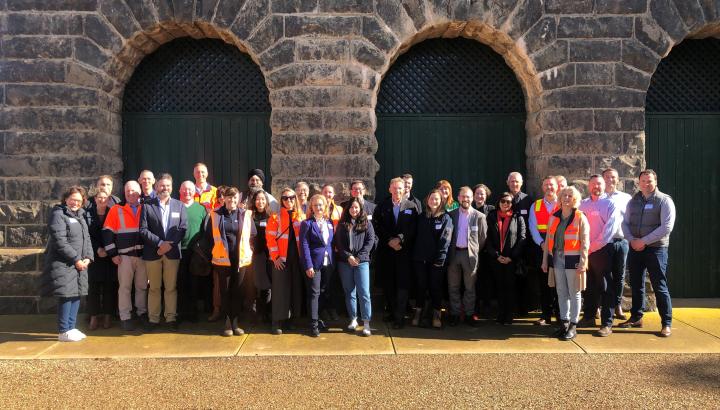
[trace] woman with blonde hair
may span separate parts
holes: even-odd
[[[452,186],[449,181],[445,180],[439,180],[434,189],[438,190],[441,195],[443,204],[446,212],[452,211],[458,208],[459,204],[453,199],[453,193]]]
[[[541,267],[544,272],[551,271],[548,280],[548,285],[557,289],[560,312],[561,326],[556,335],[562,340],[570,341],[576,337],[576,326],[579,318],[581,302],[581,293],[585,288],[586,279],[585,275],[588,265],[588,253],[590,244],[589,235],[589,224],[584,214],[578,208],[582,196],[575,187],[571,186],[560,190],[558,197],[561,208],[550,216],[548,223],[548,228]]]

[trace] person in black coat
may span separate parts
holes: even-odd
[[[411,264],[412,248],[414,243],[418,211],[415,204],[407,199],[403,199],[405,186],[405,182],[400,178],[395,178],[390,181],[390,191],[391,195],[376,207],[373,217],[373,223],[378,237],[377,260],[377,274],[382,280],[386,305],[385,320],[393,319],[393,328],[402,328],[408,299],[411,277]]]
[[[453,225],[451,217],[445,212],[440,191],[435,189],[428,194],[425,203],[425,211],[418,216],[416,236],[413,253],[413,261],[416,277],[416,304],[414,317],[412,322],[413,326],[430,327],[430,312],[425,303],[426,295],[429,291],[432,309],[432,326],[436,328],[442,328],[441,315],[441,306],[444,287],[445,263],[452,237]]]
[[[488,214],[488,239],[486,243],[486,250],[492,261],[492,268],[497,290],[499,310],[496,322],[503,324],[512,324],[515,305],[515,299],[516,291],[515,287],[517,271],[520,267],[524,241],[526,237],[526,227],[523,217],[512,210],[512,193],[505,192],[501,196],[498,203],[498,208]]]
[[[51,213],[48,225],[49,236],[46,251],[42,280],[43,295],[58,297],[58,340],[62,342],[80,341],[86,336],[76,328],[77,316],[80,304],[80,297],[88,294],[88,275],[87,270],[94,257],[90,236],[82,207],[86,199],[86,192],[84,188],[77,186],[72,186],[63,195],[63,203],[54,207]]]
[[[355,331],[358,325],[357,318],[357,303],[356,292],[359,296],[361,317],[363,323],[362,336],[371,336],[370,322],[371,318],[370,279],[370,253],[375,243],[375,235],[373,225],[369,221],[358,198],[352,198],[347,202],[349,208],[345,208],[337,226],[333,244],[337,255],[338,271],[340,275],[345,295],[346,306],[348,314],[351,319],[348,330]]]
[[[495,290],[495,285],[492,276],[491,260],[488,256],[486,252],[482,252],[480,256],[478,268],[478,277],[476,281],[476,304],[475,311],[479,314],[484,311],[489,312],[491,309],[492,299],[496,299]],[[488,199],[491,195],[491,190],[483,183],[473,186],[473,207],[485,215],[488,216],[491,211],[495,210],[495,206],[488,203]]]

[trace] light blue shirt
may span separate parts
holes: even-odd
[[[401,201],[397,204],[396,205],[393,201],[393,212],[395,220],[396,224],[397,223],[399,215],[401,205],[402,201]]]
[[[168,227],[169,223],[170,211],[170,201],[169,199],[165,205],[160,201],[158,201],[160,207],[162,220],[161,220],[164,234],[167,234]]]
[[[619,217],[621,221],[623,220],[626,212],[627,206],[632,197],[632,195],[617,190],[611,194],[605,193],[606,198],[610,200],[615,206],[616,210],[620,213]],[[613,236],[614,239],[624,239],[624,235],[622,229],[622,223],[617,229]]]
[[[590,233],[590,244],[589,253],[592,253],[600,249],[613,240],[614,233],[619,229],[622,222],[622,219],[613,202],[609,201],[604,194],[594,201],[590,197],[582,200],[579,208],[585,215],[589,223]]]

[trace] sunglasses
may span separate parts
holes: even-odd
[[[296,196],[281,196],[281,200],[295,200],[296,198]]]
[[[501,199],[499,202],[501,203],[510,204],[513,202],[511,200]]]

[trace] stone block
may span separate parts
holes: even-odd
[[[97,129],[107,130],[110,125],[107,113],[95,108],[50,108],[24,107],[14,109],[8,112],[8,121],[7,126],[13,127],[12,130],[36,130],[41,131],[46,130]]]
[[[32,10],[45,11],[59,11],[63,10],[76,11],[93,11],[97,9],[98,0],[67,0],[57,1],[35,0],[6,0],[8,10],[17,11],[28,11]]]
[[[544,154],[564,154],[566,151],[566,145],[568,134],[564,133],[547,133],[542,135],[541,140],[541,152]]]
[[[693,31],[705,24],[706,20],[701,7],[697,0],[690,1],[688,0],[674,0],[674,3],[682,20],[689,31]]]
[[[545,9],[546,13],[555,14],[579,14],[592,13],[593,9],[593,0],[545,0]]]
[[[398,2],[394,1],[385,0],[376,2],[376,13],[394,33],[401,43],[409,40],[417,31],[412,19],[407,14],[402,6]]]
[[[37,296],[40,292],[40,272],[8,272],[0,273],[0,296]],[[0,260],[4,257],[0,256]]]
[[[560,17],[557,29],[557,38],[570,38],[574,39],[581,38],[625,38],[632,37],[633,31],[633,17],[613,16],[611,17]]]
[[[570,42],[569,47],[569,51],[570,61],[583,62],[593,62],[616,61],[620,61],[621,55],[621,44],[619,40],[575,40]]]
[[[372,94],[370,91],[352,87],[304,87],[298,88],[282,89],[271,94],[270,98],[274,107],[294,107],[298,108],[311,107],[325,107],[352,108],[371,107]]]
[[[644,131],[637,131],[639,132],[627,133],[623,133],[623,144],[621,150],[621,152],[631,156],[641,156],[645,154],[645,135]]]
[[[634,69],[622,63],[616,63],[614,71],[615,84],[618,86],[637,89],[639,90],[646,91],[649,87],[651,79],[651,75],[645,72]]]
[[[5,153],[9,155],[28,154],[41,154],[45,153],[66,154],[76,153],[78,148],[76,133],[69,131],[48,131],[46,132],[6,132],[0,133],[3,137],[5,142]]]
[[[97,68],[103,68],[110,59],[111,57],[107,54],[99,47],[95,43],[85,38],[79,37],[74,40],[75,58],[80,61]]]
[[[267,72],[272,71],[279,67],[293,63],[295,59],[295,52],[296,44],[294,40],[283,40],[263,53],[260,57],[259,60],[263,70]]]
[[[567,135],[567,154],[620,154],[622,149],[623,133],[577,133]]]
[[[585,87],[576,87],[552,91],[543,95],[544,107],[549,109],[556,108],[618,108],[623,107],[640,108],[644,106],[645,102],[645,92],[613,87],[595,86],[587,86]]]
[[[381,25],[379,21],[374,17],[363,17],[362,23],[363,31],[363,36],[380,50],[387,53],[395,48],[398,44],[398,42],[394,35]]]
[[[374,111],[369,109],[359,110],[327,111],[322,112],[322,119],[323,129],[327,130],[350,131],[372,132],[375,128],[376,124],[376,119]]]
[[[39,82],[43,83],[62,82],[65,80],[65,63],[61,61],[35,60],[34,61],[8,60],[3,60],[0,60],[0,82]]]
[[[50,59],[57,58],[69,58],[72,54],[72,40],[68,38],[64,38],[43,36],[38,36],[24,37],[9,37],[4,40],[2,50],[2,55],[7,58],[29,59],[38,58]]]
[[[568,62],[568,42],[563,40],[558,40],[549,46],[531,55],[530,58],[537,72],[542,72],[559,65]]]
[[[663,31],[655,22],[648,18],[644,17],[637,17],[635,20],[635,35],[636,39],[659,55],[664,57],[669,51],[671,46],[666,34]]]
[[[425,6],[426,6],[426,2],[422,0],[401,0],[402,6],[406,13],[412,20],[414,25],[417,30],[421,30],[425,25],[427,21]]]
[[[125,2],[122,0],[106,0],[101,3],[100,10],[105,17],[122,36],[127,39],[131,38],[137,32],[141,30],[132,13]]]
[[[373,156],[367,155],[344,155],[340,156],[324,156],[324,175],[335,177],[345,177],[349,178],[364,177],[372,177],[378,171],[379,167]]]
[[[121,142],[121,136],[117,134],[95,132],[89,131],[91,132],[85,132],[77,133],[78,144],[79,152],[89,152],[102,153],[103,155],[110,156],[119,157]]]
[[[306,155],[300,156],[296,155],[290,156],[274,155],[272,160],[271,167],[273,178],[291,177],[296,182],[298,177],[319,178],[324,175],[324,170],[323,157],[318,155]],[[313,151],[307,154],[314,154]]]
[[[44,251],[40,249],[25,250],[5,249],[0,252],[0,276],[9,272],[34,272],[40,270],[41,266],[38,263],[38,254]],[[5,287],[0,285],[0,292]]]
[[[716,0],[699,0],[699,3],[702,9],[706,21],[710,22],[711,21],[715,21],[719,15],[720,9],[719,5]]]
[[[280,40],[283,36],[283,19],[279,16],[274,16],[267,19],[262,23],[260,25],[254,33],[248,40],[250,47],[258,54],[263,52]]]
[[[268,21],[263,21],[268,14],[269,10],[269,4],[268,0],[248,0],[240,11],[236,19],[231,28],[232,32],[241,39],[247,39],[259,23],[266,24]],[[280,16],[274,16],[272,22],[277,27],[264,27],[265,35],[260,35],[264,38],[267,37],[267,33],[275,33],[280,32],[280,37],[282,37],[283,23],[283,18]]]
[[[273,136],[273,155],[279,154],[286,155],[300,155],[311,152],[321,155],[337,155],[356,154],[374,155],[377,149],[377,142],[373,134],[360,135],[356,134],[326,133],[314,134],[281,133]]]
[[[0,157],[0,175],[7,177],[46,175],[50,174],[48,165],[41,157],[35,156],[14,156],[4,155]]]
[[[91,70],[75,62],[68,62],[67,67],[66,83],[79,85],[92,88],[100,89],[106,92],[112,91],[115,85],[113,80],[109,77],[99,72]]]
[[[603,170],[611,167],[617,169],[620,176],[629,176],[638,175],[643,166],[642,157],[630,155],[621,155],[619,156],[602,156],[594,158],[595,166],[594,172],[599,174]],[[630,193],[635,191],[633,190],[626,190],[624,191]]]
[[[40,202],[35,201],[31,202],[12,202],[0,203],[0,224],[41,224],[47,222],[46,207]],[[2,269],[2,264],[0,261],[0,272]],[[3,255],[0,251],[0,257]]]
[[[211,21],[218,3],[221,0],[201,0],[196,2],[195,7],[195,19],[198,20]]]
[[[366,65],[371,68],[378,71],[387,63],[386,55],[372,45],[366,42],[365,41],[352,41],[351,53],[354,59],[359,63]]]
[[[538,120],[541,128],[545,131],[591,131],[593,128],[593,114],[592,110],[546,110],[539,113]]]
[[[551,174],[558,175],[563,175],[569,178],[576,176],[580,176],[584,177],[591,174],[592,170],[592,157],[588,156],[550,156],[547,161],[548,165],[548,170]]]
[[[365,0],[319,0],[318,2],[317,11],[321,13],[372,13],[374,8],[373,6],[373,2]],[[314,1],[310,2],[314,4]]]
[[[84,19],[85,34],[97,44],[109,50],[117,51],[121,49],[123,45],[123,39],[102,19],[96,15],[87,15]],[[142,2],[138,2],[137,4],[142,4]]]
[[[611,85],[613,82],[613,72],[614,64],[596,63],[580,63],[575,64],[576,82],[579,85]]]
[[[362,35],[362,18],[357,16],[292,16],[284,16],[285,26],[285,33],[286,37],[306,36],[325,36],[338,37],[358,35]]]
[[[552,43],[556,40],[556,20],[552,17],[545,17],[537,22],[525,35],[523,39],[527,53],[530,54]]]
[[[647,10],[647,0],[595,0],[595,13],[600,14],[644,14]]]
[[[47,225],[27,225],[25,226],[8,226],[6,231],[8,235],[7,242],[7,246],[12,247],[41,247],[45,245],[47,237]]]
[[[640,131],[644,129],[644,110],[596,110],[594,114],[595,130],[600,131]]]
[[[342,39],[335,40],[315,39],[304,39],[298,40],[297,51],[298,60],[315,60],[340,61],[346,61],[349,57],[350,44],[348,40]]]
[[[61,186],[56,179],[43,178],[41,179],[34,178],[30,179],[22,178],[5,179],[6,191],[6,199],[12,201],[28,201],[56,199],[60,197]]]
[[[91,106],[97,104],[98,99],[98,95],[96,90],[64,85],[15,84],[8,84],[6,87],[6,104],[10,106]]]
[[[333,63],[320,63],[316,64],[305,64],[301,65],[297,64],[284,67],[272,73],[268,77],[268,84],[271,89],[277,89],[301,84],[312,85],[342,85],[344,69],[341,65]]]
[[[245,4],[245,1],[233,1],[223,0],[218,3],[213,21],[219,28],[228,28],[232,25],[244,4]]]
[[[574,64],[565,64],[559,67],[554,67],[539,74],[540,81],[543,89],[548,90],[572,86],[576,83],[576,69]]]
[[[316,9],[318,0],[271,0],[271,12],[278,14],[284,14],[303,13],[310,12]]]
[[[153,0],[133,0],[125,2],[127,5],[135,19],[143,30],[149,30],[156,26],[160,21],[167,20],[167,11],[171,6],[169,0],[162,0],[156,1],[157,5],[153,3]],[[170,14],[172,14],[172,10],[170,10]]]
[[[2,226],[0,226],[0,247],[2,247],[6,246],[5,243],[5,238],[4,227]]]
[[[624,40],[622,43],[622,62],[646,72],[652,74],[660,61],[659,57],[637,40]]]
[[[34,296],[0,296],[0,315],[19,314],[38,314],[39,312],[38,306],[40,297]]]
[[[497,0],[490,2],[470,2],[467,14],[467,21],[485,21],[490,27],[502,27],[518,5],[517,0]]]
[[[83,33],[83,19],[82,15],[72,14],[55,14],[45,13],[41,14],[35,13],[7,13],[6,35],[41,35],[45,34],[60,35],[79,35]]]
[[[520,0],[515,13],[505,24],[509,25],[508,35],[513,39],[517,39],[523,35],[542,17],[543,11],[543,2],[535,0]]]
[[[173,7],[172,0],[151,0],[159,21],[163,22],[168,21],[174,21],[174,12]],[[234,4],[237,3],[243,3],[241,2],[229,2]]]
[[[283,131],[311,131],[321,129],[323,123],[322,114],[314,110],[310,111],[304,110],[295,110],[280,109],[272,111],[270,122],[271,126],[274,132]]]
[[[655,0],[650,2],[650,11],[652,16],[660,27],[669,34],[673,41],[678,41],[686,37],[687,31],[683,24],[682,20],[672,0]]]

